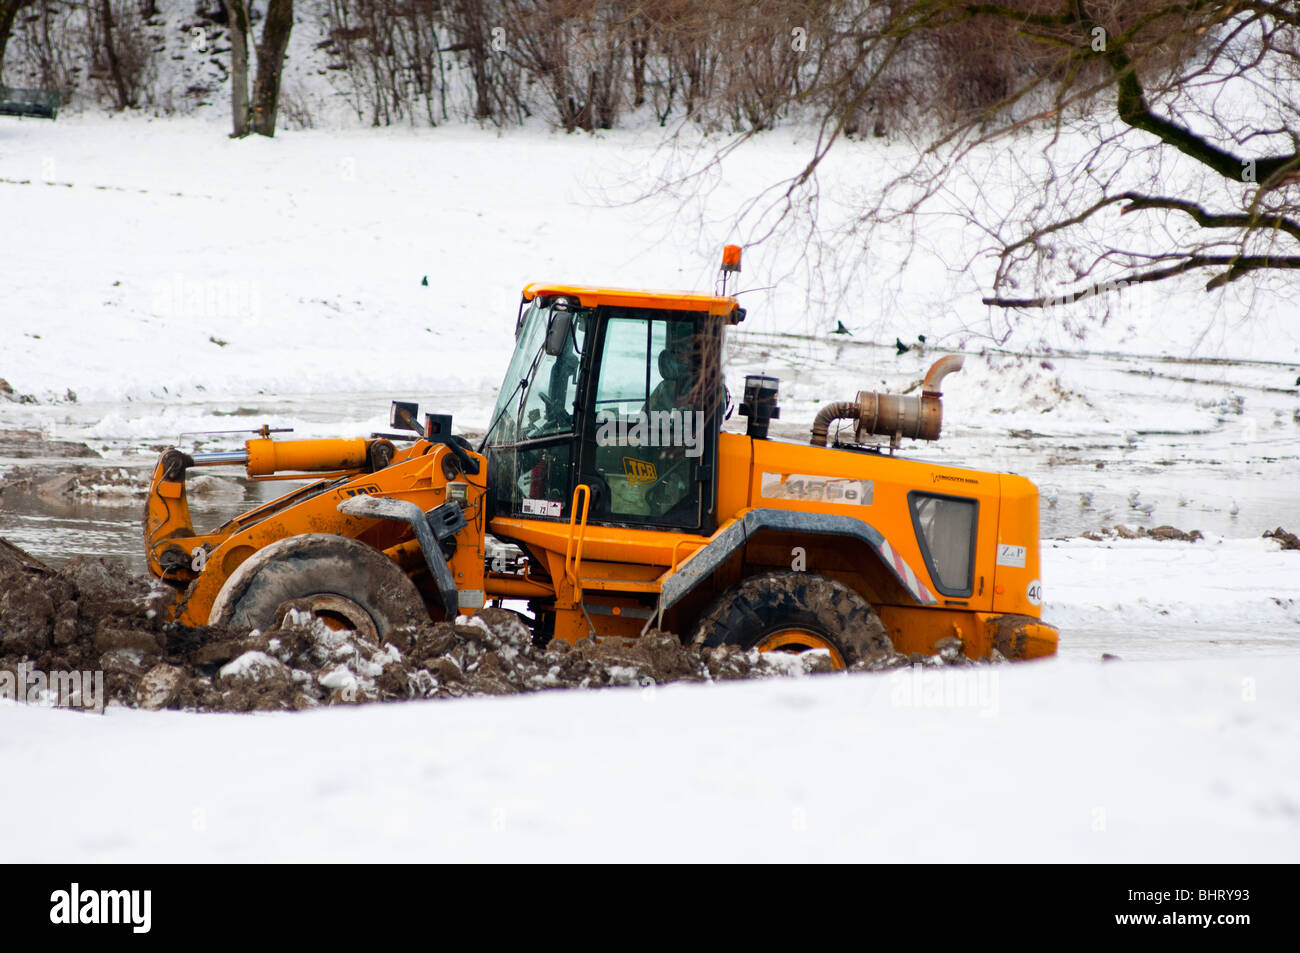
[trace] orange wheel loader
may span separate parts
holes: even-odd
[[[153,475],[143,526],[150,571],[180,591],[173,614],[180,622],[268,628],[292,608],[379,642],[395,627],[471,615],[491,603],[517,607],[538,641],[635,638],[656,626],[702,646],[729,644],[762,651],[825,651],[839,669],[895,651],[931,654],[942,639],[957,638],[968,657],[1026,659],[1054,654],[1058,632],[1042,621],[1037,490],[1024,477],[910,460],[895,453],[903,440],[937,440],[942,418],[941,382],[963,363],[955,354],[933,364],[918,395],[862,392],[817,413],[807,444],[769,438],[769,421],[779,417],[777,378],[748,376],[739,406],[746,433],[721,432],[729,401],[721,366],[726,330],[746,317],[725,281],[740,265],[739,248],[727,246],[718,295],[662,293],[555,284],[526,286],[516,326],[516,346],[485,436],[476,448],[452,431],[452,418],[395,401],[388,433],[348,439],[282,440],[265,427],[238,452],[162,452]],[[252,480],[311,480],[207,533],[194,531],[186,500],[186,476],[197,467],[241,465]]]

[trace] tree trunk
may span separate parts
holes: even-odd
[[[17,13],[29,0],[0,0],[0,86],[3,86],[3,67],[5,51]]]
[[[483,0],[457,0],[449,5],[451,33],[456,42],[455,47],[468,53],[471,77],[475,95],[474,106],[474,118],[480,120],[492,118],[492,89],[489,74],[489,43],[483,9]]]
[[[122,71],[113,36],[113,14],[110,0],[100,0],[99,7],[103,30],[104,49],[115,93],[117,109],[122,110],[133,104]]]
[[[491,118],[490,84],[488,77],[488,54],[482,35],[476,35],[469,50],[469,55],[475,93],[475,119],[481,120]]]
[[[247,0],[224,0],[226,8],[231,41],[231,70],[232,136],[239,138],[247,136],[250,131],[249,119],[250,115],[248,91],[248,55],[249,13]]]
[[[253,132],[273,138],[275,131],[283,64],[293,22],[293,0],[270,0],[260,42],[257,47],[257,73],[255,90],[253,98]]]
[[[641,107],[645,101],[646,62],[648,53],[648,29],[643,22],[638,19],[633,22],[631,44],[633,87],[633,105],[635,109]]]

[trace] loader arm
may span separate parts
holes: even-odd
[[[361,540],[397,562],[429,595],[439,618],[449,613],[443,593],[454,592],[459,611],[474,611],[483,606],[483,483],[462,471],[458,454],[446,444],[418,440],[412,447],[394,452],[389,441],[371,440],[350,456],[339,457],[339,441],[278,441],[272,458],[256,446],[246,459],[258,462],[250,478],[285,478],[286,474],[268,471],[267,458],[295,466],[289,477],[310,480],[309,465],[325,471],[326,475],[204,533],[194,531],[185,492],[185,475],[192,469],[207,462],[199,455],[188,455],[174,449],[163,452],[155,469],[146,506],[145,531],[150,570],[183,593],[172,612],[175,619],[191,625],[205,625],[216,598],[233,573],[253,554],[279,540],[310,533],[329,533]],[[435,579],[421,541],[410,524],[379,513],[340,510],[340,503],[363,496],[413,506],[425,514],[455,499],[467,523],[450,537],[450,555],[443,558],[449,578]],[[248,461],[231,459],[227,453],[219,463],[228,464]],[[370,460],[390,461],[372,471]],[[355,465],[340,471],[339,463]]]

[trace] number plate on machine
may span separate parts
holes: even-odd
[[[761,497],[768,499],[780,499],[834,503],[848,505],[872,505],[873,481],[802,474],[787,474],[764,472],[761,479]]]

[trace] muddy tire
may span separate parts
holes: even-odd
[[[328,534],[305,534],[278,541],[258,551],[236,569],[219,592],[209,615],[209,624],[265,630],[275,625],[290,608],[312,613],[333,627],[349,629],[370,640],[384,642],[395,628],[417,625],[430,619],[416,586],[394,562],[367,544],[351,538]]]
[[[893,652],[892,642],[876,611],[862,597],[842,583],[822,576],[801,572],[775,572],[751,577],[723,592],[696,623],[692,641],[705,648],[731,644],[744,649],[797,651],[818,648],[829,648],[837,668],[889,657]]]

